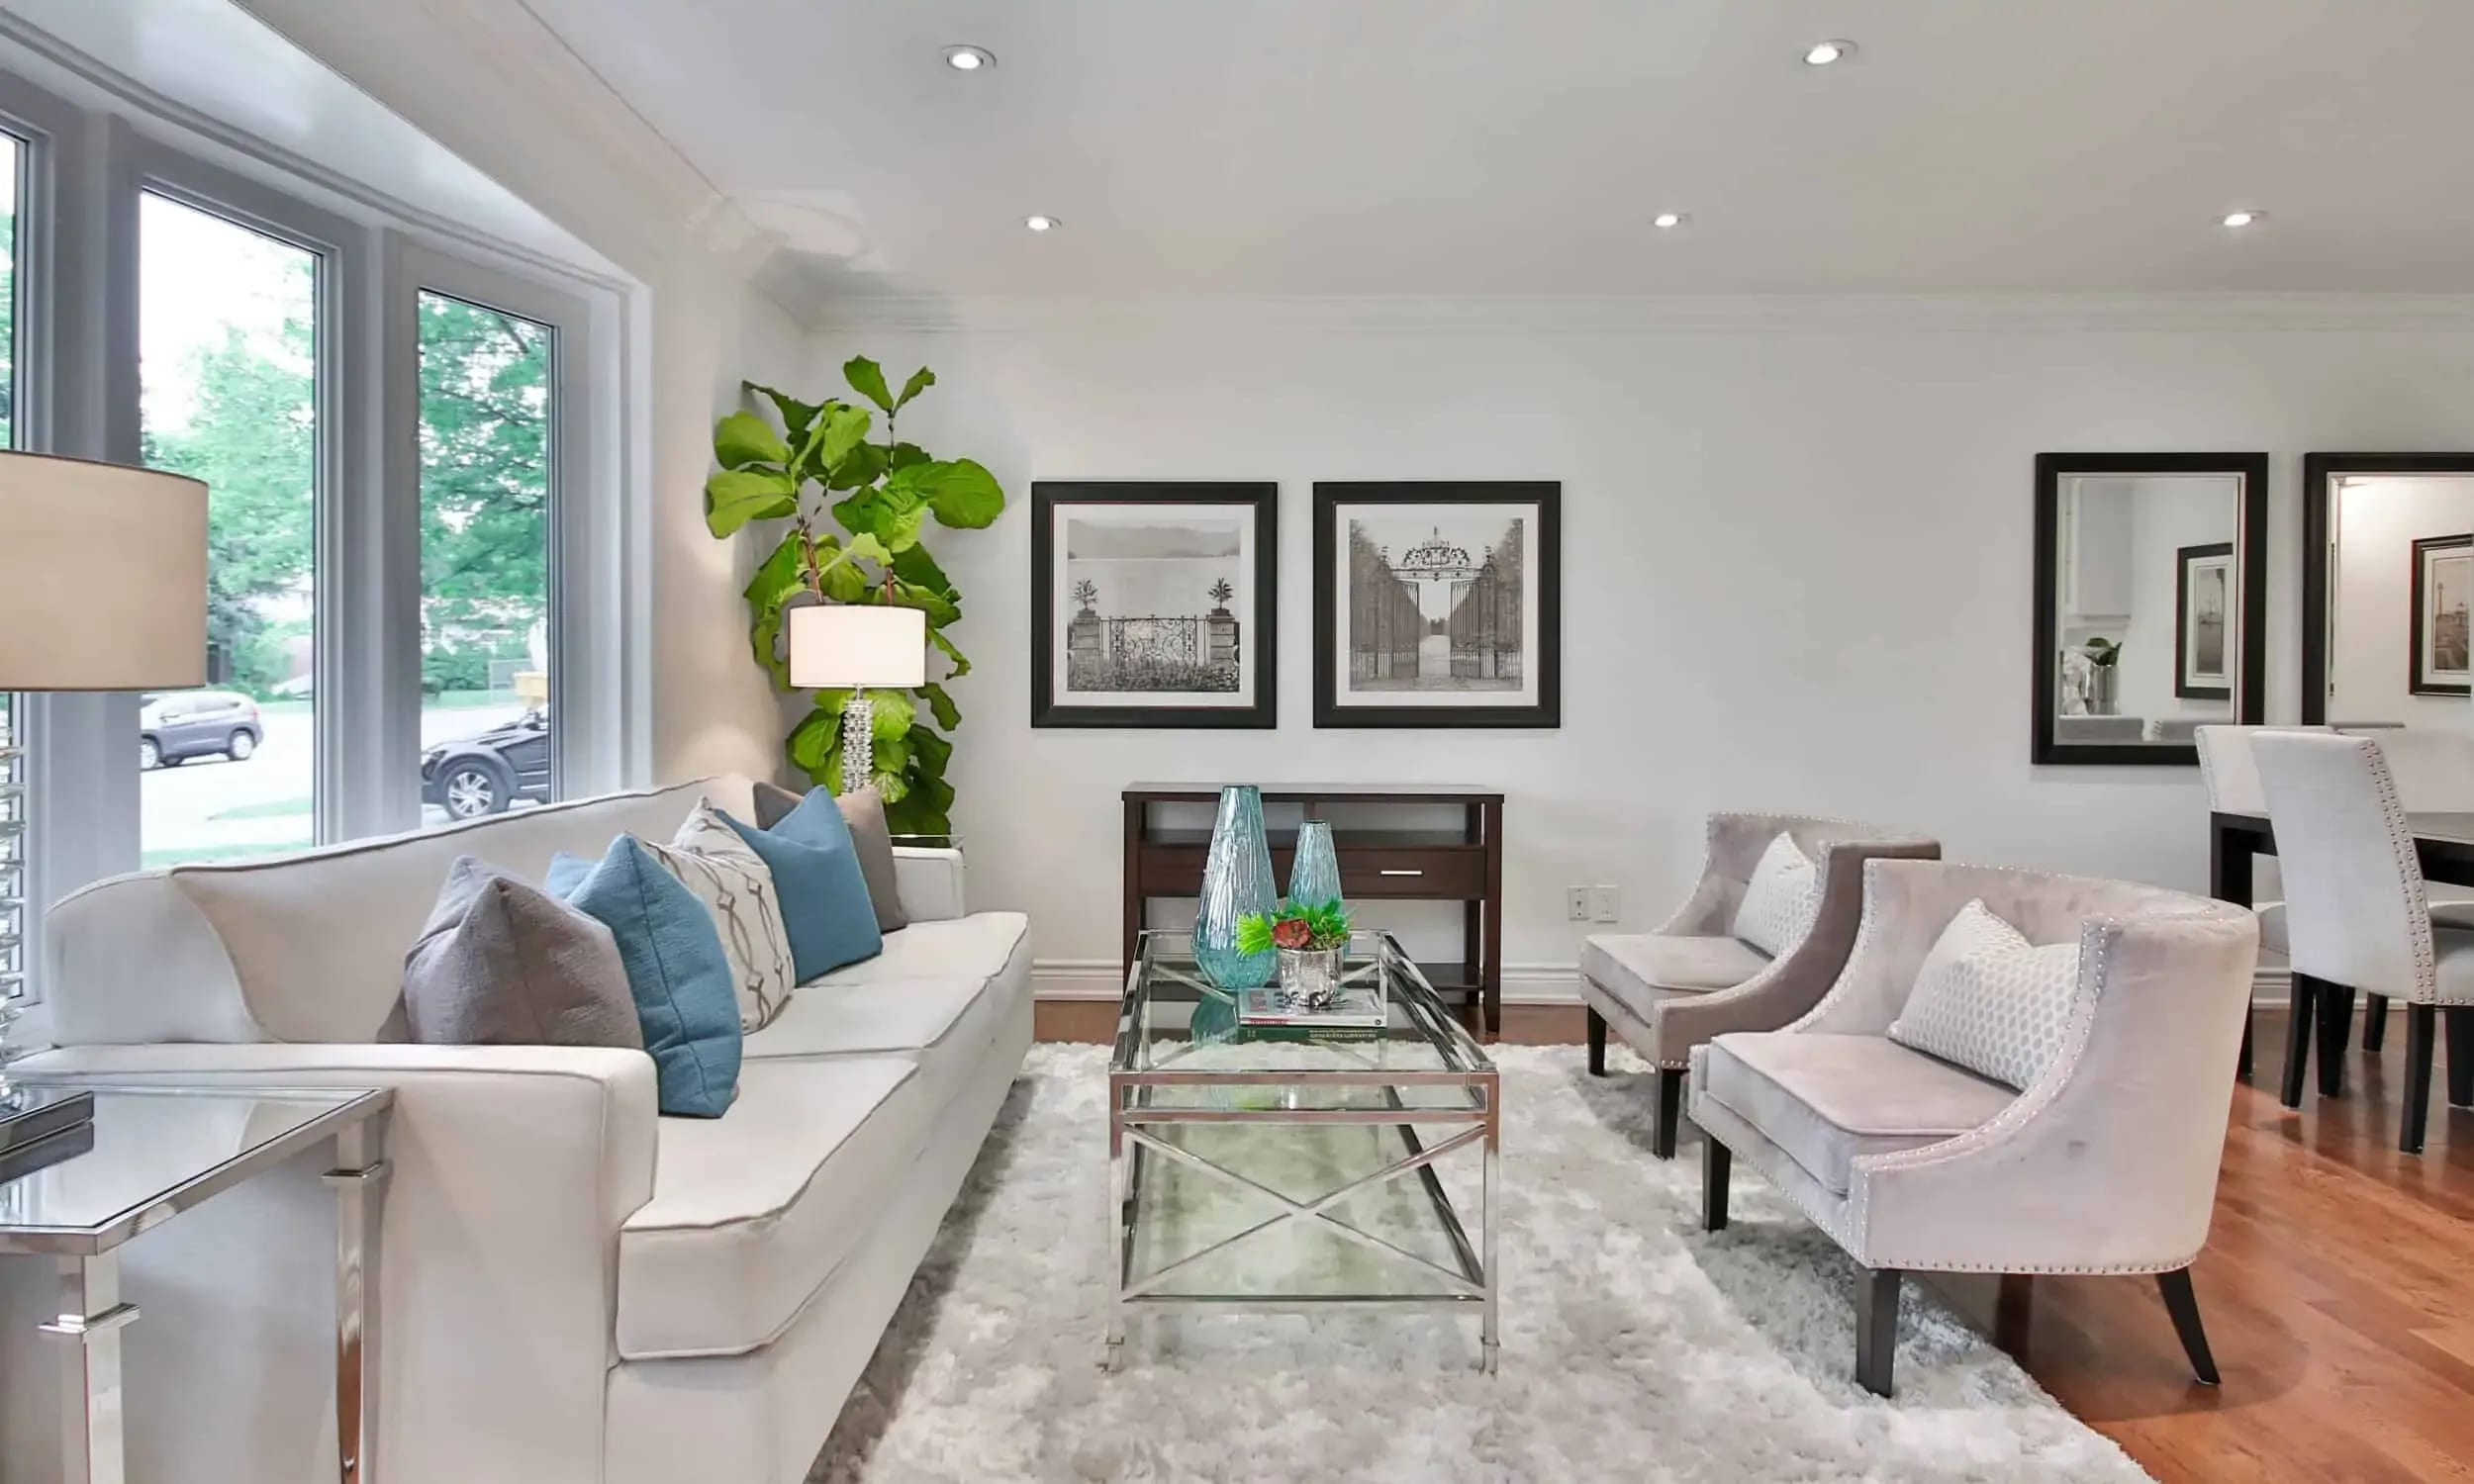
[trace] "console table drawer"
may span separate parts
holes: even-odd
[[[1482,849],[1418,849],[1349,848],[1343,845],[1338,852],[1342,887],[1346,897],[1475,900],[1484,896],[1484,854]]]

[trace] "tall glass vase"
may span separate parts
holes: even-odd
[[[1342,900],[1342,889],[1331,828],[1327,821],[1310,820],[1303,823],[1297,841],[1289,883],[1287,901],[1293,907],[1333,903]]]
[[[1193,939],[1196,963],[1213,984],[1230,991],[1262,986],[1270,981],[1277,968],[1276,950],[1249,955],[1237,951],[1238,920],[1248,915],[1269,913],[1277,907],[1277,886],[1266,837],[1260,789],[1249,785],[1223,788],[1207,858]]]

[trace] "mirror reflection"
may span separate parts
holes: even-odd
[[[2474,475],[2360,474],[2335,480],[2331,502],[2329,649],[2327,718],[2336,725],[2464,726],[2469,715],[2469,601],[2474,599]]]
[[[2195,726],[2235,721],[2240,666],[2239,551],[2244,480],[2236,473],[2178,475],[2064,475],[2059,482],[2055,627],[2059,647],[2052,697],[2055,743],[2191,747]]]

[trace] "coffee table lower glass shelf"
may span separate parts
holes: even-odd
[[[1494,1245],[1501,1105],[1499,1073],[1389,933],[1355,934],[1344,974],[1382,992],[1386,1022],[1380,1028],[1256,1027],[1240,1022],[1234,997],[1210,984],[1194,964],[1189,933],[1145,932],[1128,979],[1109,1070],[1112,1276],[1105,1362],[1121,1364],[1130,1310],[1141,1309],[1304,1311],[1424,1306],[1477,1311],[1480,1369],[1495,1368],[1499,1283]]]

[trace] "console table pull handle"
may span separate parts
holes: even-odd
[[[1423,873],[1421,869],[1393,869],[1387,868],[1380,870],[1380,875],[1386,877],[1406,877],[1413,878],[1422,877]]]

